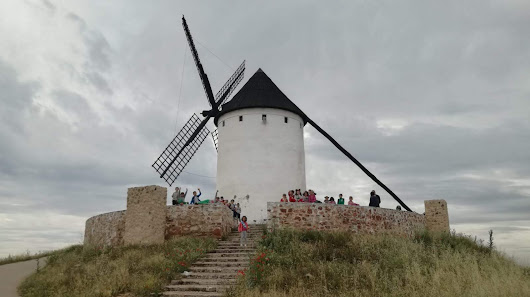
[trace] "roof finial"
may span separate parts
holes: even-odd
[[[263,71],[260,67],[256,72],[256,73],[260,72],[264,72]]]

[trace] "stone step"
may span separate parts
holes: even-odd
[[[169,296],[188,297],[220,297],[224,296],[224,292],[210,292],[190,291],[167,291],[162,293],[163,296]]]
[[[231,267],[217,266],[207,267],[197,266],[193,266],[189,269],[193,272],[205,272],[214,273],[218,272],[227,273],[233,272],[236,273],[240,270],[245,269],[241,267]]]
[[[236,237],[238,238],[230,238],[225,241],[221,241],[217,243],[219,244],[222,243],[229,243],[236,242],[240,242],[240,237]],[[256,243],[260,241],[259,239],[253,238],[247,238],[247,242],[254,242]]]
[[[220,273],[220,272],[215,273],[209,272],[191,272],[191,275],[185,279],[235,279],[237,276],[237,272],[224,272]]]
[[[223,263],[226,262],[243,262],[248,263],[250,259],[251,258],[247,256],[245,257],[213,257],[201,258],[200,261],[215,262]]]
[[[219,245],[217,247],[218,249],[225,248],[238,248],[242,245],[238,242],[232,242],[234,243],[230,243]],[[254,248],[258,246],[256,244],[248,243],[247,241],[247,247],[249,247]]]
[[[255,249],[254,247],[256,246],[248,244],[247,245],[246,247],[242,246],[239,244],[235,244],[233,245],[227,245],[219,246],[218,245],[217,250],[226,250],[243,249],[241,248],[248,249]]]
[[[260,232],[255,231],[251,232],[247,232],[247,236],[259,236],[259,237],[263,236],[263,232]],[[241,236],[240,233],[241,232],[231,232],[228,236],[228,237],[232,236],[236,237],[234,236]]]
[[[223,262],[213,261],[201,261],[193,263],[193,265],[204,267],[249,267],[249,262],[247,258],[246,260],[240,261]]]
[[[238,281],[235,279],[233,274],[231,274],[232,278],[210,278],[212,279],[206,278],[190,278],[192,277],[176,280],[171,281],[171,285],[189,284],[193,284],[214,285],[229,285],[234,284]]]
[[[255,253],[243,252],[236,252],[232,253],[212,253],[206,254],[204,259],[206,258],[210,258],[229,257],[231,258],[236,257],[247,257],[247,258],[253,255]]]
[[[227,241],[222,241],[218,242],[218,244],[233,243],[238,243],[242,240],[238,237],[237,238],[229,239],[225,240]],[[247,238],[247,242],[251,242],[256,243],[260,242],[260,240],[252,238]]]
[[[210,252],[210,254],[213,253],[251,253],[256,251],[256,250],[251,248],[245,247],[240,247],[236,249],[216,249]]]
[[[170,285],[166,286],[166,290],[169,291],[192,291],[211,292],[224,292],[230,286],[228,285],[221,285],[201,284],[188,284],[184,285]]]

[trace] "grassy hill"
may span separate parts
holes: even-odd
[[[253,261],[249,270],[240,272],[241,278],[238,286],[228,294],[233,297],[276,296],[404,296],[408,297],[445,296],[530,296],[530,269],[519,266],[503,255],[465,236],[454,234],[448,234],[436,237],[427,233],[419,234],[413,239],[384,236],[362,236],[345,233],[327,233],[312,231],[305,232],[291,231],[277,231],[264,236],[260,253]]]
[[[25,280],[18,289],[22,297],[65,297],[69,296],[82,297],[108,297],[131,293],[126,296],[155,296],[162,291],[164,286],[189,267],[192,262],[217,245],[216,240],[208,238],[179,238],[160,245],[131,246],[115,248],[84,247],[79,245],[55,252],[49,256],[47,265],[42,269]]]
[[[414,239],[389,236],[354,235],[344,232],[329,233],[325,232],[283,230],[263,235],[258,254],[253,256],[250,268],[239,272],[240,278],[237,286],[226,294],[231,297],[255,297],[366,296],[400,296],[404,297],[449,296],[530,296],[530,268],[521,267],[500,253],[465,236],[454,234],[436,236],[426,233],[418,234]],[[177,278],[192,262],[217,245],[216,240],[203,238],[180,238],[161,245],[132,246],[109,249],[75,246],[50,254],[48,265],[24,281],[19,290],[23,297],[80,296],[108,297],[113,296],[157,296],[171,279]]]

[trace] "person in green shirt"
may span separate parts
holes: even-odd
[[[180,205],[186,204],[185,203],[185,198],[187,195],[188,190],[187,187],[185,192],[180,192],[180,196],[177,200],[177,204]]]
[[[339,194],[338,205],[344,205],[345,200],[344,199],[342,194]]]

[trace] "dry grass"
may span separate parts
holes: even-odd
[[[1,258],[0,259],[0,265],[10,264],[13,263],[36,259],[49,256],[55,253],[60,252],[60,250],[58,251],[51,251],[39,252],[32,254],[29,251],[24,254],[14,255],[8,255],[7,257]]]
[[[158,245],[130,246],[126,247],[102,249],[93,247],[73,246],[50,256],[47,265],[42,269],[25,280],[18,289],[22,297],[50,297],[54,296],[69,297],[107,297],[130,293],[135,296],[157,296],[171,279],[178,277],[192,262],[217,245],[215,240],[206,238],[181,238]]]
[[[262,240],[260,253],[266,254],[257,261],[253,262],[250,269],[241,280],[238,286],[229,292],[229,296],[251,297],[256,296],[282,297],[287,296],[301,297],[318,296],[400,296],[406,297],[449,296],[530,296],[530,269],[521,267],[501,254],[477,243],[468,237],[452,234],[436,237],[426,233],[418,234],[414,240],[389,236],[363,236],[340,233],[278,231],[268,235]]]

